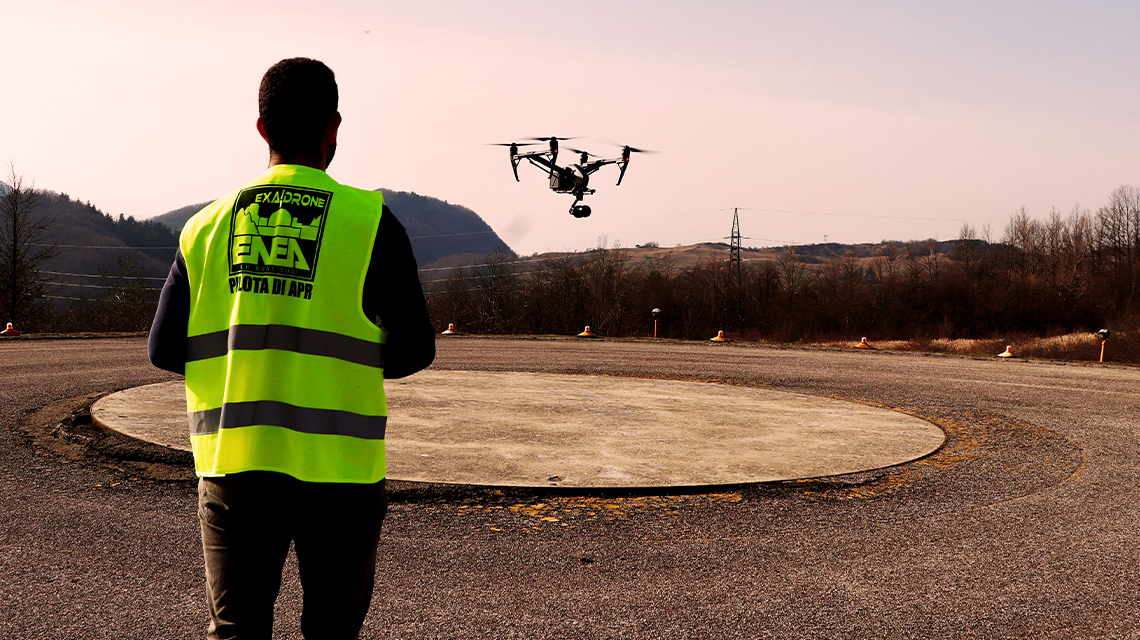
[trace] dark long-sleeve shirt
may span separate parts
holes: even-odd
[[[404,377],[431,365],[435,355],[435,331],[429,317],[410,242],[405,229],[388,208],[384,206],[364,285],[362,308],[367,317],[380,319],[388,334],[385,348],[384,377],[388,379]],[[186,358],[187,332],[190,311],[190,288],[185,261],[179,249],[160,295],[159,304],[148,338],[148,351],[151,362],[157,367],[180,374],[184,373]]]

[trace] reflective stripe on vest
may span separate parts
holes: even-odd
[[[224,356],[229,350],[244,350],[277,349],[330,357],[375,367],[383,368],[384,345],[330,332],[283,325],[235,325],[226,330],[189,337],[187,344],[186,362]]]
[[[384,334],[361,309],[361,294],[383,205],[383,195],[339,185],[320,170],[294,165],[277,165],[239,190],[206,207],[186,224],[179,241],[192,291],[186,367],[187,410],[197,473],[207,477],[249,470],[276,470],[313,482],[377,482],[385,477],[384,439],[387,411],[383,388]]]
[[[304,433],[332,435],[345,435],[358,438],[383,440],[386,427],[387,416],[368,416],[345,411],[299,407],[282,402],[268,401],[224,403],[222,408],[188,413],[191,435],[207,435],[215,433],[220,429],[260,425],[280,427]]]

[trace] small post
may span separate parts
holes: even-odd
[[[1102,338],[1099,363],[1104,363],[1105,346],[1108,340],[1111,335],[1111,331],[1107,329],[1102,329],[1096,333]]]
[[[651,312],[653,317],[654,325],[654,331],[653,336],[655,339],[658,338],[658,327],[659,317],[662,311],[658,308],[654,308]]]

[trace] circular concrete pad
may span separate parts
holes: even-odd
[[[405,379],[386,381],[390,416],[387,433],[389,477],[395,480],[499,486],[587,488],[670,487],[748,483],[838,475],[903,463],[931,453],[944,443],[944,433],[931,423],[896,411],[825,398],[719,384],[603,376],[427,370]],[[182,383],[163,383],[123,391],[99,400],[91,410],[97,423],[138,438],[181,449],[189,449]]]

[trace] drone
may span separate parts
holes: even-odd
[[[606,165],[616,165],[621,170],[616,184],[620,186],[632,153],[656,153],[649,150],[636,148],[626,145],[622,146],[620,158],[602,158],[583,150],[569,148],[565,150],[580,154],[579,163],[566,166],[558,166],[559,141],[575,139],[552,137],[524,138],[530,142],[494,143],[494,146],[509,146],[512,169],[517,182],[519,180],[517,168],[523,159],[549,174],[549,188],[557,193],[568,193],[576,196],[569,212],[576,218],[585,218],[591,215],[591,207],[580,203],[586,195],[594,194],[596,190],[588,187],[591,175]],[[519,147],[536,146],[545,141],[549,146],[548,150],[519,152]]]

